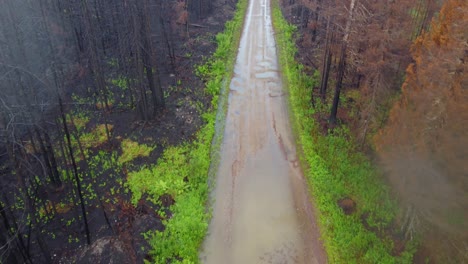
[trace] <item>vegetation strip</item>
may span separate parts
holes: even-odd
[[[278,55],[283,74],[283,80],[288,91],[291,117],[298,144],[302,149],[301,161],[306,169],[304,171],[319,214],[319,222],[323,241],[330,263],[410,263],[412,259],[415,249],[414,243],[406,246],[405,250],[398,250],[395,245],[393,225],[397,210],[396,203],[389,198],[388,190],[378,177],[376,171],[371,165],[369,160],[361,153],[357,151],[349,130],[345,127],[336,128],[325,136],[321,135],[319,125],[314,118],[315,109],[319,109],[322,105],[313,106],[310,100],[313,87],[317,86],[319,80],[318,73],[311,77],[303,74],[303,66],[294,59],[297,52],[294,40],[295,27],[287,22],[283,16],[277,1],[273,1],[273,22],[276,33]],[[348,212],[338,205],[340,200],[347,200],[353,203]]]
[[[166,149],[156,165],[144,168],[135,172],[130,172],[127,185],[132,192],[132,203],[137,204],[144,194],[148,194],[148,199],[157,203],[162,195],[169,194],[176,202],[169,208],[172,215],[164,220],[165,228],[163,232],[157,231],[146,235],[152,247],[151,253],[156,263],[199,263],[198,251],[207,231],[208,223],[210,216],[206,209],[208,204],[209,186],[208,182],[210,166],[216,167],[219,147],[222,140],[223,126],[215,123],[222,123],[227,101],[219,96],[226,97],[228,93],[222,92],[223,86],[231,78],[248,0],[240,0],[237,5],[237,9],[233,19],[226,23],[224,32],[217,35],[216,39],[218,46],[216,51],[207,63],[198,67],[197,72],[206,82],[206,94],[212,97],[210,110],[203,114],[205,125],[197,132],[195,141]],[[215,137],[216,130],[220,134]],[[222,113],[217,117],[217,111]]]

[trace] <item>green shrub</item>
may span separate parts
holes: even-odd
[[[138,157],[145,157],[149,156],[152,151],[153,151],[155,147],[150,147],[144,144],[138,144],[138,142],[135,142],[129,139],[126,139],[122,141],[121,145],[122,151],[122,155],[119,157],[118,162],[119,164],[123,164],[133,160]]]
[[[149,194],[149,199],[155,203],[157,203],[160,196],[164,194],[169,194],[174,198],[185,191],[187,184],[183,181],[188,175],[188,171],[187,146],[181,146],[177,147],[170,147],[166,149],[162,157],[160,158],[155,166],[148,167],[144,167],[138,171],[134,172],[130,172],[127,181],[128,186],[132,192],[132,203],[136,205],[144,193]]]

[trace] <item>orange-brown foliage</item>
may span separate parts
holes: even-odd
[[[172,30],[177,31],[182,35],[184,35],[186,30],[186,27],[185,27],[188,22],[189,18],[189,13],[188,13],[186,1],[177,0],[179,1],[174,1],[172,8],[174,13],[174,15],[176,18],[175,20],[171,20],[172,22],[171,24]]]
[[[466,251],[468,237],[468,167],[468,78],[466,74],[468,55],[468,2],[464,0],[448,0],[443,7],[438,18],[432,22],[431,30],[418,38],[412,48],[413,63],[407,68],[406,80],[402,87],[401,99],[393,106],[387,125],[374,139],[382,161],[388,171],[389,179],[398,193],[403,204],[415,208],[426,225],[437,227],[444,235],[443,243],[450,241],[453,245],[451,254],[455,254],[460,259],[466,258]]]

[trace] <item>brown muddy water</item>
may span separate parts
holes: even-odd
[[[326,257],[319,239],[319,234],[307,189],[298,160],[289,121],[288,110],[280,76],[270,13],[270,0],[250,0],[233,78],[230,85],[229,103],[225,126],[224,139],[221,149],[221,158],[215,186],[212,195],[214,200],[213,215],[200,257],[202,262],[208,264],[293,263],[326,263]]]

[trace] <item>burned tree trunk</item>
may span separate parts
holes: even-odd
[[[72,163],[74,177],[76,182],[76,186],[80,202],[82,213],[87,240],[87,244],[89,245],[91,244],[89,227],[88,224],[86,212],[81,185],[81,182],[79,177],[78,172],[71,141],[71,137],[69,131],[66,119],[66,116],[64,112],[62,100],[60,96],[59,97],[59,103],[63,126],[66,138],[70,156]]]
[[[346,55],[349,36],[353,18],[354,14],[354,10],[357,0],[351,0],[350,5],[348,17],[344,33],[343,40],[341,47],[340,54],[340,59],[338,67],[337,77],[334,97],[331,109],[330,117],[329,118],[329,122],[336,125],[337,118],[337,114],[340,96],[342,85],[344,75],[346,68]]]

